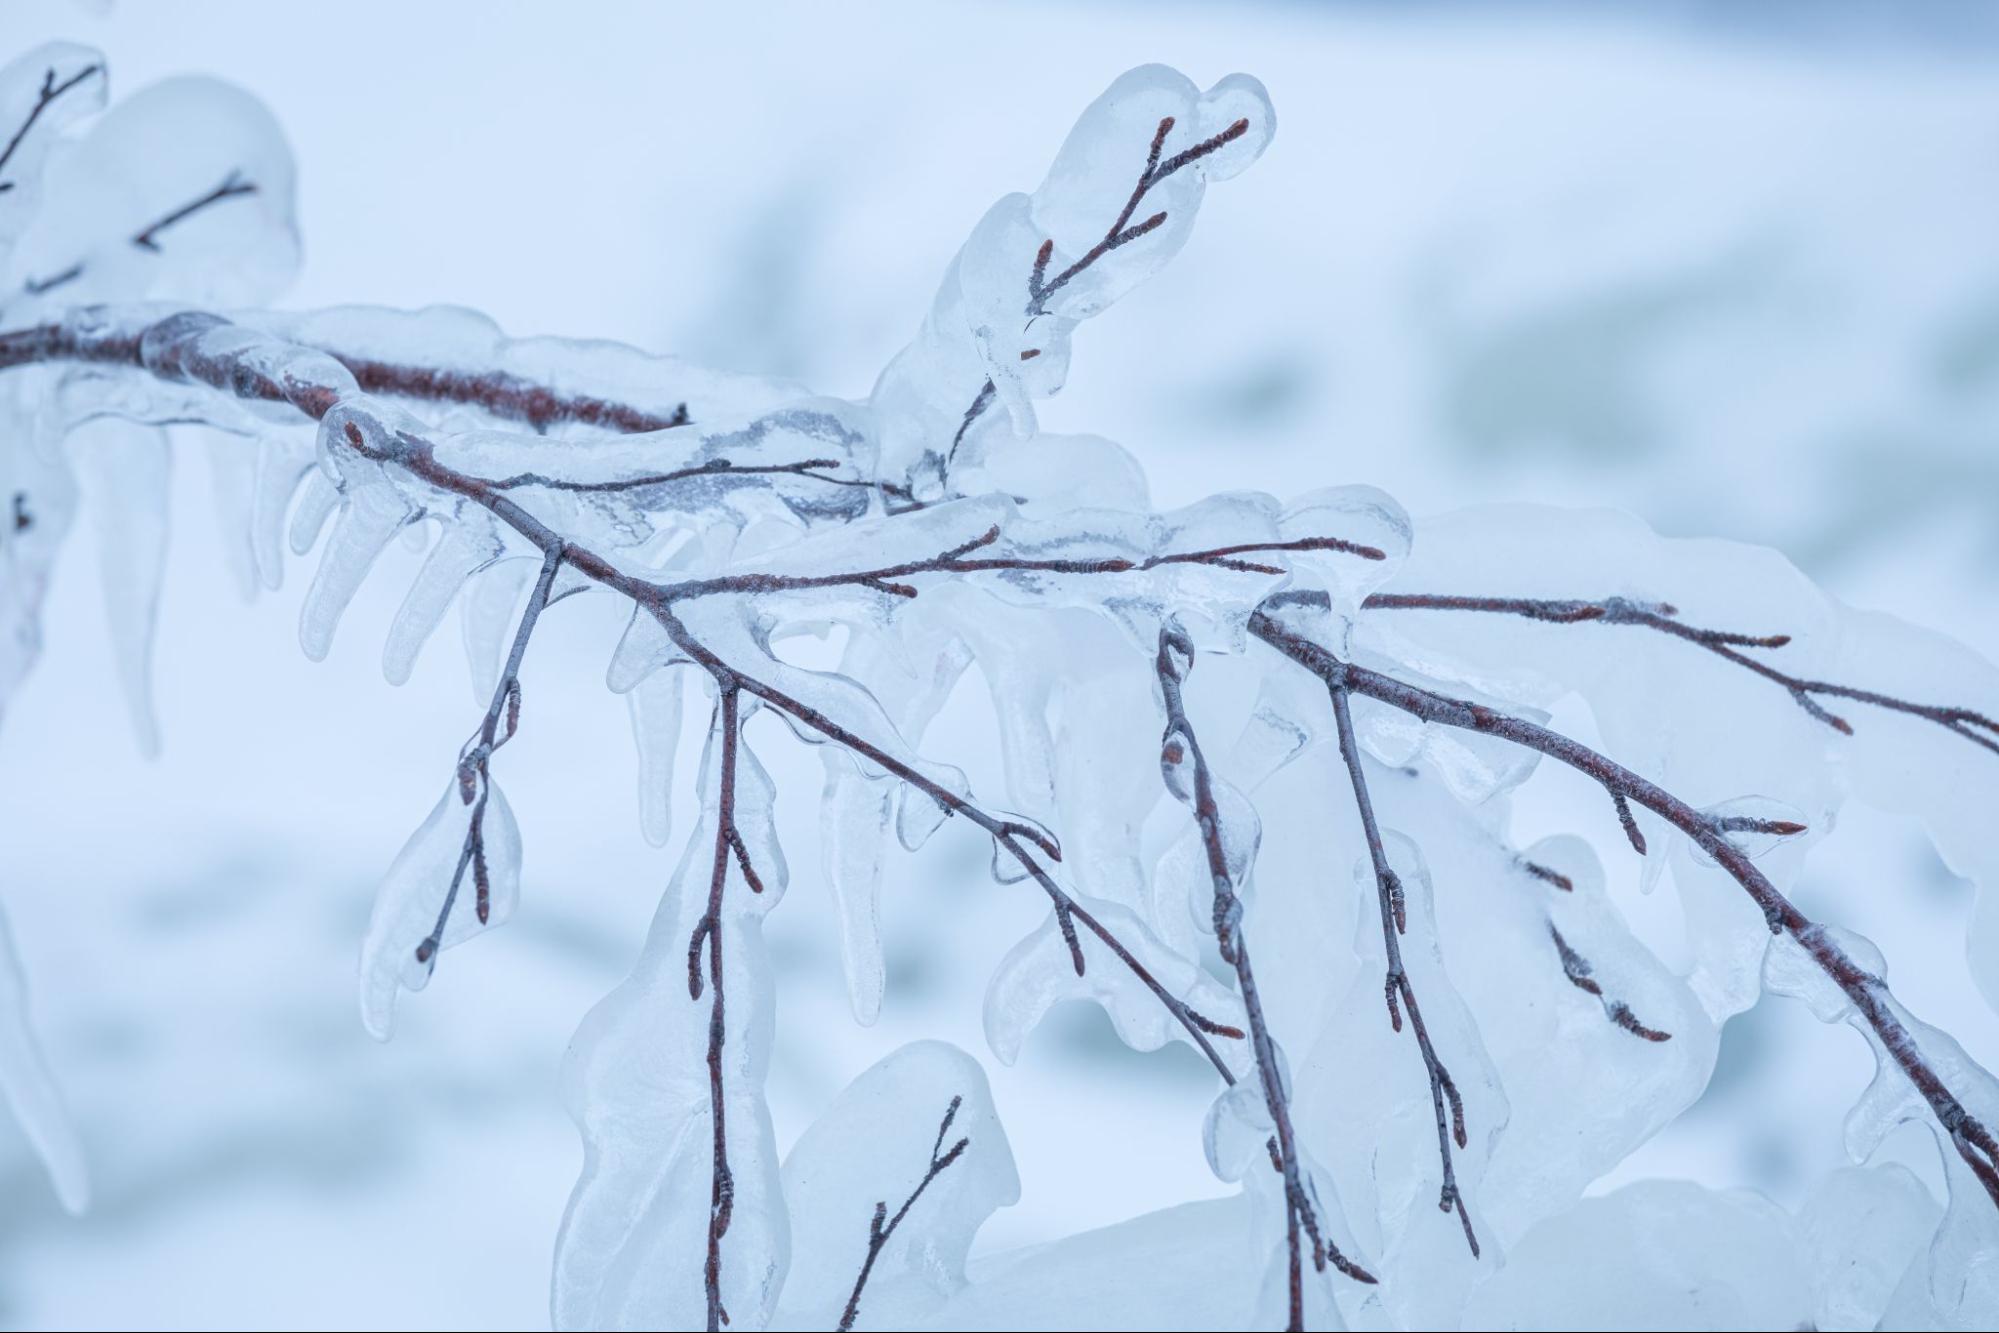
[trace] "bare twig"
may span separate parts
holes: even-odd
[[[888,1214],[886,1201],[878,1201],[870,1224],[867,1252],[838,1325],[839,1333],[849,1333],[857,1318],[860,1299],[881,1251],[927,1188],[965,1152],[969,1145],[970,1139],[961,1135],[948,1150],[943,1148],[943,1140],[954,1122],[963,1100],[961,1095],[954,1095],[943,1116],[931,1151],[926,1173],[891,1218]]]
[[[1176,625],[1161,630],[1155,666],[1167,719],[1162,742],[1162,765],[1170,772],[1186,764],[1192,772],[1191,808],[1205,848],[1213,896],[1213,917],[1220,956],[1233,967],[1243,1001],[1262,1092],[1274,1129],[1272,1162],[1284,1180],[1288,1255],[1289,1329],[1304,1329],[1301,1228],[1310,1239],[1313,1266],[1322,1273],[1329,1262],[1356,1280],[1372,1284],[1376,1279],[1345,1257],[1322,1233],[1301,1166],[1277,1049],[1269,1031],[1242,927],[1243,908],[1230,872],[1221,815],[1209,766],[1185,710],[1182,689],[1195,660],[1192,640]]]
[[[1763,912],[1772,932],[1789,936],[1849,999],[1884,1051],[1924,1099],[1942,1128],[1994,1202],[1999,1207],[1999,1139],[1966,1109],[1893,1010],[1886,982],[1858,965],[1823,928],[1799,911],[1707,814],[1591,748],[1547,728],[1484,706],[1411,685],[1349,662],[1292,631],[1266,613],[1257,612],[1250,621],[1251,633],[1324,679],[1428,722],[1490,735],[1551,757],[1594,781],[1613,797],[1647,808],[1688,837],[1738,883]]]
[[[1383,991],[1393,1030],[1402,1031],[1404,1008],[1429,1080],[1442,1176],[1438,1206],[1443,1212],[1457,1211],[1471,1254],[1476,1258],[1481,1250],[1456,1178],[1452,1145],[1462,1150],[1468,1143],[1463,1101],[1451,1075],[1435,1049],[1419,1007],[1415,991],[1404,966],[1399,938],[1407,929],[1405,890],[1388,860],[1371,799],[1354,730],[1346,686],[1329,682],[1328,687],[1336,719],[1340,748],[1358,810],[1376,882],[1387,968]]]

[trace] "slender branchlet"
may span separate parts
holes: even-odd
[[[415,948],[416,961],[434,968],[445,930],[468,869],[475,883],[475,913],[482,926],[490,919],[490,883],[485,847],[484,819],[490,795],[490,762],[495,751],[517,734],[522,698],[519,676],[522,661],[542,611],[546,609],[562,558],[562,545],[558,543],[545,552],[541,570],[522,613],[506,662],[481,725],[461,750],[456,771],[460,799],[472,809],[459,859],[432,931]],[[350,443],[362,439],[359,430],[350,424]]]
[[[1435,1049],[1402,958],[1400,938],[1407,931],[1406,894],[1399,877],[1389,863],[1365,775],[1345,685],[1328,683],[1337,726],[1340,748],[1364,834],[1377,891],[1387,967],[1383,990],[1392,1027],[1399,1033],[1403,1028],[1403,1010],[1420,1052],[1430,1087],[1441,1168],[1439,1210],[1457,1213],[1471,1254],[1476,1258],[1481,1251],[1455,1172],[1453,1145],[1462,1150],[1468,1143],[1463,1101],[1451,1075]]]
[[[1322,1273],[1329,1262],[1358,1281],[1373,1283],[1375,1279],[1348,1259],[1322,1231],[1300,1159],[1279,1052],[1269,1030],[1242,926],[1244,909],[1235,887],[1214,779],[1184,706],[1183,685],[1195,662],[1192,640],[1175,624],[1162,628],[1155,665],[1167,721],[1162,740],[1162,765],[1169,789],[1191,807],[1204,847],[1213,893],[1213,915],[1219,953],[1233,967],[1244,1006],[1258,1078],[1274,1131],[1270,1145],[1273,1168],[1282,1176],[1286,1203],[1289,1329],[1304,1329],[1302,1233],[1310,1241],[1313,1266]],[[1189,773],[1191,791],[1176,785],[1176,773]]]
[[[1201,161],[1249,132],[1248,119],[1239,119],[1215,135],[1162,160],[1165,141],[1177,122],[1169,115],[1158,122],[1144,165],[1129,197],[1100,240],[1055,275],[1047,275],[1054,253],[1054,238],[1043,240],[1028,275],[1023,319],[1030,321],[1048,313],[1048,300],[1107,255],[1163,226],[1169,215],[1163,209],[1134,224],[1137,209],[1156,185],[1189,165]],[[945,466],[947,472],[968,432],[991,406],[997,396],[995,383],[988,378],[968,405],[946,455]],[[1020,354],[1023,361],[1039,356],[1039,349],[1027,349]]]
[[[50,105],[72,90],[103,71],[102,64],[90,63],[67,78],[59,81],[54,67],[47,69],[35,101],[0,153],[0,174],[4,171],[34,126]],[[16,189],[16,182],[0,175],[0,195]]]
[[[960,1158],[970,1145],[970,1138],[962,1135],[946,1150],[943,1145],[964,1099],[954,1094],[940,1122],[924,1175],[892,1216],[888,1214],[886,1201],[877,1201],[870,1223],[867,1251],[837,1327],[840,1333],[849,1333],[857,1318],[861,1297],[879,1256],[888,1241],[932,1182]]]
[[[1419,687],[1341,659],[1334,652],[1296,633],[1265,612],[1257,612],[1249,621],[1252,634],[1331,685],[1393,707],[1425,722],[1489,735],[1551,757],[1597,783],[1615,799],[1650,810],[1686,836],[1738,883],[1764,914],[1772,933],[1789,936],[1847,998],[1886,1054],[1909,1080],[1994,1203],[1999,1207],[1999,1139],[1964,1106],[1895,1011],[1885,980],[1859,966],[1822,927],[1799,911],[1732,840],[1715,818],[1604,755],[1560,733],[1493,708]]]
[[[1999,755],[1999,718],[1962,706],[1928,704],[1877,691],[1790,674],[1742,651],[1747,648],[1776,650],[1792,642],[1789,634],[1754,635],[1689,626],[1677,619],[1677,609],[1668,603],[1649,604],[1618,598],[1587,600],[1452,596],[1436,594],[1375,594],[1364,600],[1363,610],[1413,610],[1502,614],[1550,624],[1596,623],[1640,627],[1686,641],[1780,686],[1811,717],[1846,735],[1854,733],[1850,722],[1819,704],[1819,698],[1847,700],[1922,719]],[[1627,822],[1627,831],[1642,852],[1642,840]]]

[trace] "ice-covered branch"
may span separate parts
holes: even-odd
[[[704,992],[702,951],[706,948],[707,989],[711,995],[707,1053],[712,1144],[711,1196],[704,1273],[708,1329],[713,1333],[729,1321],[721,1296],[722,1257],[721,1242],[729,1228],[734,1199],[734,1183],[728,1156],[723,1062],[726,994],[723,952],[722,910],[731,864],[738,866],[744,881],[754,893],[763,891],[737,826],[735,812],[737,755],[740,742],[740,694],[734,681],[717,679],[719,695],[715,725],[720,768],[716,833],[705,913],[698,920],[688,943],[688,985],[690,997],[699,1002]]]
[[[1487,706],[1443,695],[1354,664],[1290,629],[1270,613],[1258,612],[1251,619],[1252,634],[1337,688],[1381,702],[1428,723],[1490,735],[1557,760],[1597,783],[1616,801],[1641,805],[1675,827],[1730,875],[1762,911],[1772,933],[1789,936],[1848,999],[1891,1061],[1903,1072],[1995,1204],[1999,1207],[1999,1141],[1953,1092],[1891,1005],[1888,988],[1881,978],[1861,967],[1823,928],[1799,911],[1727,834],[1720,821],[1600,753],[1558,732]]]
[[[1026,280],[1026,299],[1021,318],[1029,322],[1048,313],[1050,299],[1108,255],[1164,226],[1169,212],[1160,209],[1135,225],[1130,219],[1155,186],[1189,165],[1200,162],[1249,133],[1250,119],[1240,117],[1219,132],[1162,161],[1164,143],[1177,124],[1174,116],[1161,117],[1153,134],[1146,161],[1125,204],[1096,243],[1051,278],[1047,274],[1057,244],[1052,237],[1042,240]],[[946,470],[954,461],[967,433],[996,400],[996,383],[989,377],[975,395],[965,411],[946,455]],[[1041,356],[1041,348],[1025,348],[1017,354],[1023,362]]]
[[[1647,604],[1620,598],[1592,600],[1483,597],[1417,593],[1374,594],[1365,600],[1364,610],[1405,610],[1501,614],[1549,624],[1599,624],[1641,627],[1691,643],[1784,688],[1799,707],[1817,720],[1845,734],[1852,734],[1852,725],[1817,702],[1820,697],[1860,703],[1925,720],[1999,755],[1999,719],[1969,707],[1929,704],[1834,681],[1818,680],[1791,674],[1741,651],[1746,648],[1778,650],[1792,642],[1788,634],[1755,635],[1690,626],[1677,619],[1677,609],[1669,604]]]
[[[36,97],[0,152],[0,174],[4,172],[37,122],[52,104],[89,79],[103,74],[103,64],[93,61],[68,76],[58,79],[58,70],[52,66],[46,70]],[[17,182],[0,175],[0,195],[17,189]]]
[[[1232,849],[1211,770],[1187,714],[1181,692],[1194,663],[1194,644],[1175,624],[1161,629],[1155,666],[1166,722],[1161,743],[1161,769],[1168,790],[1191,810],[1202,839],[1213,896],[1213,922],[1220,955],[1234,970],[1245,1011],[1262,1095],[1274,1132],[1271,1147],[1272,1163],[1284,1180],[1288,1258],[1289,1328],[1304,1328],[1304,1302],[1301,1231],[1310,1239],[1313,1267],[1323,1272],[1329,1262],[1357,1281],[1372,1283],[1375,1279],[1348,1259],[1324,1236],[1301,1167],[1281,1056],[1269,1030],[1243,930],[1243,906],[1235,885],[1247,871],[1244,849]]]
[[[1339,745],[1366,841],[1376,887],[1387,965],[1384,992],[1391,1024],[1398,1033],[1402,1030],[1404,1009],[1428,1076],[1435,1119],[1442,1178],[1438,1206],[1444,1212],[1456,1210],[1473,1257],[1479,1256],[1479,1245],[1457,1180],[1452,1148],[1468,1146],[1463,1102],[1456,1085],[1433,1044],[1409,976],[1403,966],[1400,937],[1408,929],[1404,890],[1388,859],[1374,811],[1353,726],[1346,685],[1327,682],[1337,726]]]
[[[964,1154],[971,1142],[969,1136],[960,1136],[948,1150],[943,1147],[944,1138],[953,1125],[963,1101],[962,1095],[954,1094],[939,1124],[925,1173],[894,1214],[888,1215],[886,1201],[878,1201],[870,1221],[867,1251],[837,1327],[840,1333],[849,1333],[857,1317],[863,1291],[884,1247],[929,1186]]]

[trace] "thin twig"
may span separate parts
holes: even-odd
[[[138,248],[157,253],[160,248],[156,239],[159,233],[216,204],[227,200],[257,194],[259,187],[253,182],[243,179],[238,171],[232,170],[219,185],[212,190],[171,211],[153,222],[132,237],[131,243]]]
[[[719,751],[719,786],[716,835],[706,910],[693,929],[688,949],[688,979],[691,998],[698,1001],[704,992],[700,954],[706,944],[708,979],[711,991],[707,1055],[712,1133],[711,1206],[704,1274],[708,1333],[714,1333],[730,1320],[721,1298],[721,1242],[730,1225],[735,1190],[727,1151],[725,1092],[722,1062],[725,1044],[725,995],[722,912],[729,866],[739,853],[747,871],[748,863],[735,822],[736,769],[740,739],[739,692],[735,681],[717,676],[719,699],[715,721],[716,741]],[[762,890],[759,881],[745,876],[753,889]]]
[[[1328,683],[1337,725],[1340,749],[1358,810],[1376,882],[1387,968],[1383,989],[1393,1030],[1401,1032],[1405,1008],[1429,1081],[1442,1175],[1438,1207],[1445,1212],[1457,1211],[1472,1257],[1479,1257],[1480,1247],[1455,1175],[1453,1142],[1461,1151],[1468,1143],[1463,1103],[1455,1082],[1435,1049],[1403,961],[1399,938],[1407,929],[1405,890],[1388,860],[1374,810],[1351,717],[1346,686]]]
[[[1213,896],[1213,917],[1220,956],[1233,967],[1244,1005],[1261,1088],[1274,1129],[1273,1161],[1284,1182],[1288,1260],[1289,1329],[1304,1328],[1301,1229],[1309,1236],[1314,1267],[1322,1273],[1329,1262],[1360,1282],[1373,1283],[1375,1279],[1344,1256],[1321,1230],[1301,1166],[1277,1049],[1268,1029],[1242,925],[1243,909],[1230,872],[1221,814],[1210,769],[1184,707],[1182,689],[1195,660],[1192,640],[1176,625],[1162,628],[1155,664],[1167,721],[1162,742],[1162,767],[1170,771],[1185,765],[1191,769],[1191,792],[1180,797],[1190,805],[1205,848]]]
[[[1363,610],[1413,610],[1502,614],[1552,624],[1596,623],[1640,627],[1686,641],[1782,687],[1806,714],[1844,734],[1852,735],[1852,724],[1818,704],[1817,697],[1845,699],[1926,720],[1982,748],[1999,755],[1999,719],[1967,707],[1927,704],[1880,692],[1787,673],[1740,650],[1747,648],[1778,650],[1792,641],[1788,634],[1755,635],[1690,626],[1676,619],[1677,609],[1669,604],[1646,604],[1617,597],[1597,600],[1476,597],[1434,594],[1375,594],[1364,600]]]
[[[877,1259],[890,1238],[928,1187],[965,1152],[969,1145],[969,1137],[962,1136],[947,1150],[943,1150],[943,1142],[962,1104],[962,1095],[953,1095],[939,1126],[925,1174],[892,1217],[888,1217],[886,1201],[878,1201],[871,1221],[867,1252],[838,1325],[839,1333],[850,1333],[858,1314],[859,1302]]]
[[[482,925],[490,919],[490,882],[486,860],[483,822],[491,791],[490,762],[494,752],[512,738],[518,728],[521,704],[520,667],[540,615],[548,603],[555,577],[562,563],[564,546],[559,543],[545,551],[542,568],[519,621],[509,655],[480,726],[461,750],[456,774],[462,801],[473,806],[461,852],[432,931],[415,948],[416,961],[434,968],[443,935],[468,868],[472,871],[475,887],[475,914]],[[359,440],[360,432],[350,424],[350,441]]]

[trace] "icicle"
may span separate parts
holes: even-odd
[[[274,434],[263,439],[258,449],[250,522],[250,540],[258,575],[264,587],[274,591],[281,587],[284,567],[285,519],[288,506],[310,474],[316,474],[315,451],[309,434]],[[312,530],[305,543],[308,550],[331,507],[320,510],[311,521]]]
[[[379,555],[414,513],[399,493],[385,485],[358,485],[346,498],[301,607],[300,640],[305,656],[314,661],[325,660],[339,620]]]
[[[879,1015],[885,984],[885,969],[880,931],[879,903],[884,847],[883,832],[891,817],[891,804],[897,783],[863,775],[843,756],[830,756],[821,809],[821,834],[824,860],[841,925],[841,954],[852,1011],[857,1022],[871,1027]]]
[[[386,637],[383,654],[383,673],[390,684],[401,685],[408,680],[417,655],[469,578],[501,554],[502,544],[489,527],[473,522],[448,522],[398,609]]]
[[[538,561],[510,557],[492,563],[470,578],[459,601],[462,636],[469,665],[473,697],[482,706],[488,703],[497,685],[514,629],[514,610],[539,571]]]
[[[163,431],[100,417],[78,427],[70,436],[84,480],[83,492],[98,535],[99,564],[118,674],[141,752],[150,757],[159,754],[160,738],[152,694],[152,661],[167,538],[170,450]]]
[[[683,710],[681,672],[661,671],[648,676],[629,691],[627,698],[638,759],[638,798],[642,833],[653,847],[663,847],[670,841],[672,822],[672,784]]]

